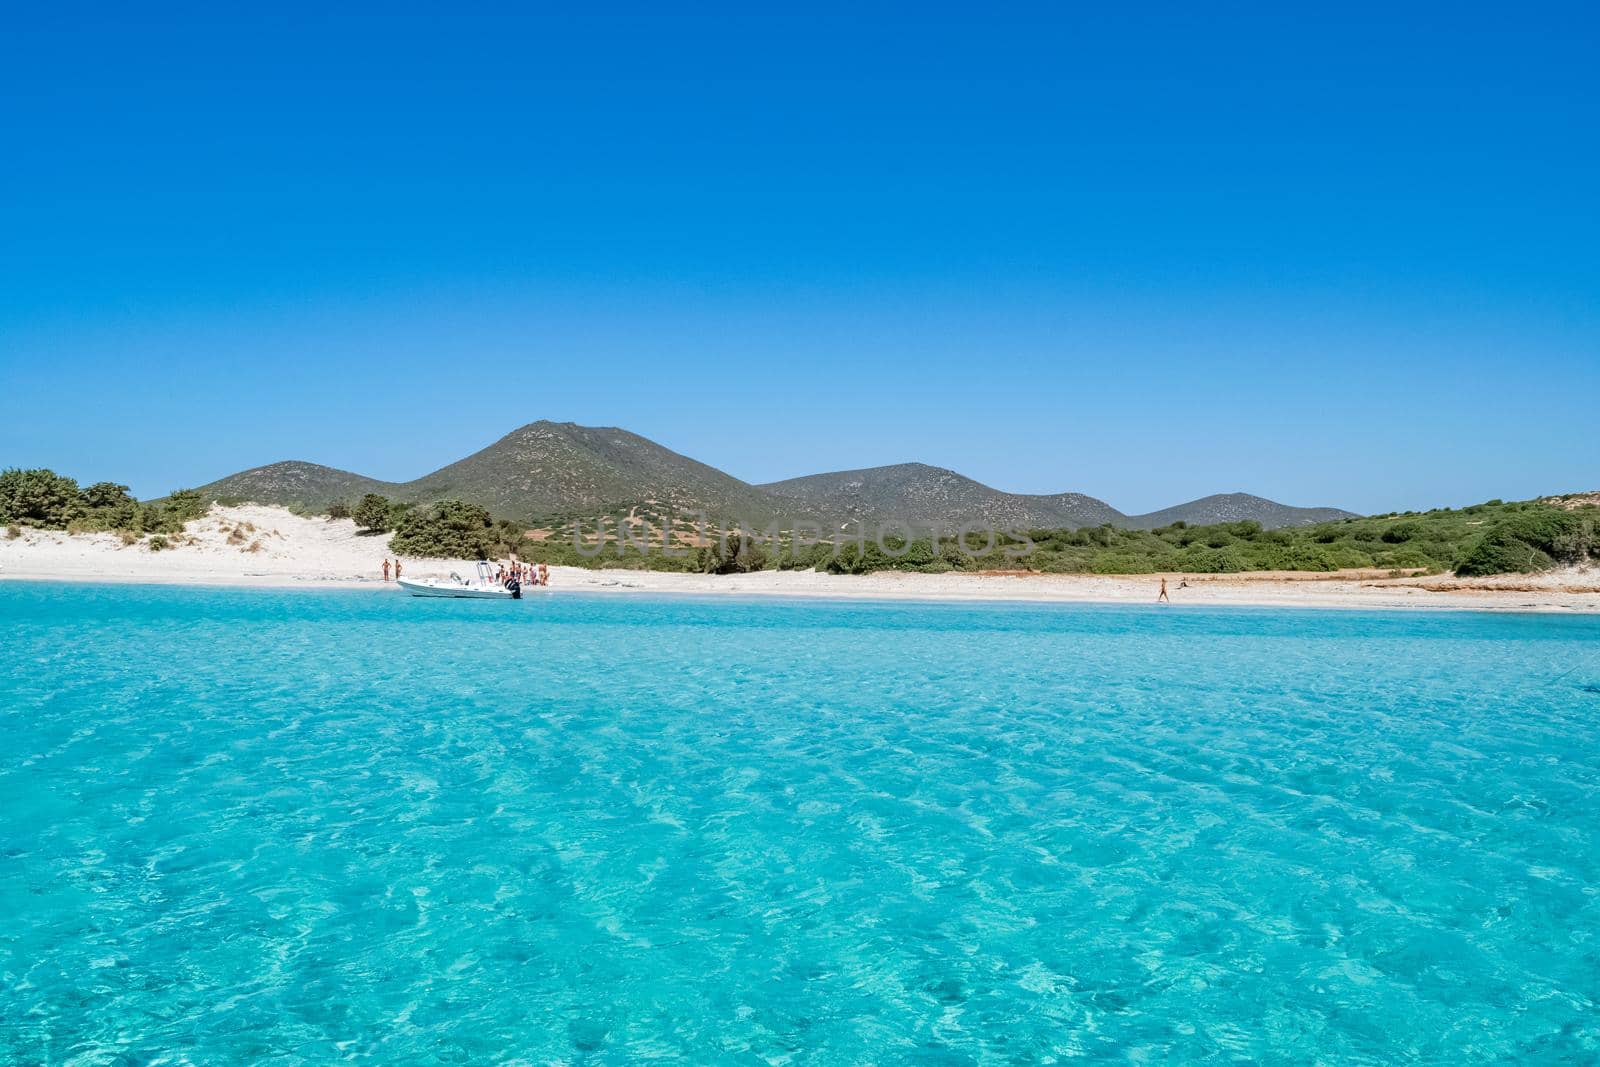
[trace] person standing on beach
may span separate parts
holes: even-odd
[[[398,556],[394,561],[394,577],[397,582],[401,576],[401,562]]]
[[[1170,602],[1166,578],[1160,578],[1160,587],[1158,597],[1158,602]]]
[[[384,558],[382,566],[383,580],[387,583],[390,579],[390,572],[391,566],[390,561],[386,558]]]

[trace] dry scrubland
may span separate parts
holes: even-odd
[[[280,507],[216,506],[153,550],[150,539],[129,543],[117,534],[20,529],[0,535],[0,579],[156,582],[215,585],[382,588],[380,561],[389,555],[389,535],[360,534],[351,520],[300,516]],[[1166,574],[1174,604],[1600,612],[1600,568],[1571,569],[1464,579],[1448,575],[1393,577],[1391,571],[1283,572],[1214,575]],[[760,571],[746,574],[714,575],[555,567],[552,591],[851,598],[1141,603],[1154,600],[1161,576],[982,573],[834,575],[812,571]],[[407,572],[418,575],[470,570],[469,560],[406,559]]]

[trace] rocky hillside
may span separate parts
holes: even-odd
[[[1132,529],[1157,529],[1181,520],[1195,526],[1254,519],[1267,529],[1307,525],[1341,519],[1357,517],[1355,513],[1336,508],[1318,507],[1294,507],[1249,494],[1234,493],[1213,495],[1148,514],[1130,517],[1126,523]]]
[[[453,497],[481,504],[494,514],[527,518],[550,515],[589,514],[635,504],[653,505],[652,510],[705,511],[710,515],[764,521],[774,512],[771,496],[717,469],[684,456],[629,431],[541,421],[521,427],[481,451],[403,486],[402,498],[428,501]]]
[[[347,471],[308,462],[291,460],[279,462],[237,473],[200,487],[200,491],[212,499],[228,504],[250,502],[266,504],[299,505],[318,512],[337,502],[352,503],[365,493],[372,492],[397,498],[402,488],[399,484],[372,479]]]
[[[1083,494],[1029,495],[1005,493],[944,468],[910,463],[815,475],[764,484],[760,488],[791,501],[812,513],[869,522],[897,519],[916,525],[980,523],[997,528],[1060,528],[1123,522],[1127,517],[1103,502]]]

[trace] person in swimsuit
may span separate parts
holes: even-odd
[[[1158,596],[1158,602],[1170,602],[1166,578],[1160,579],[1160,588]]]

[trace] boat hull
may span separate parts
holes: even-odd
[[[513,600],[513,594],[504,588],[486,587],[477,587],[452,583],[436,583],[403,579],[397,579],[398,585],[412,596],[425,597],[506,600]]]

